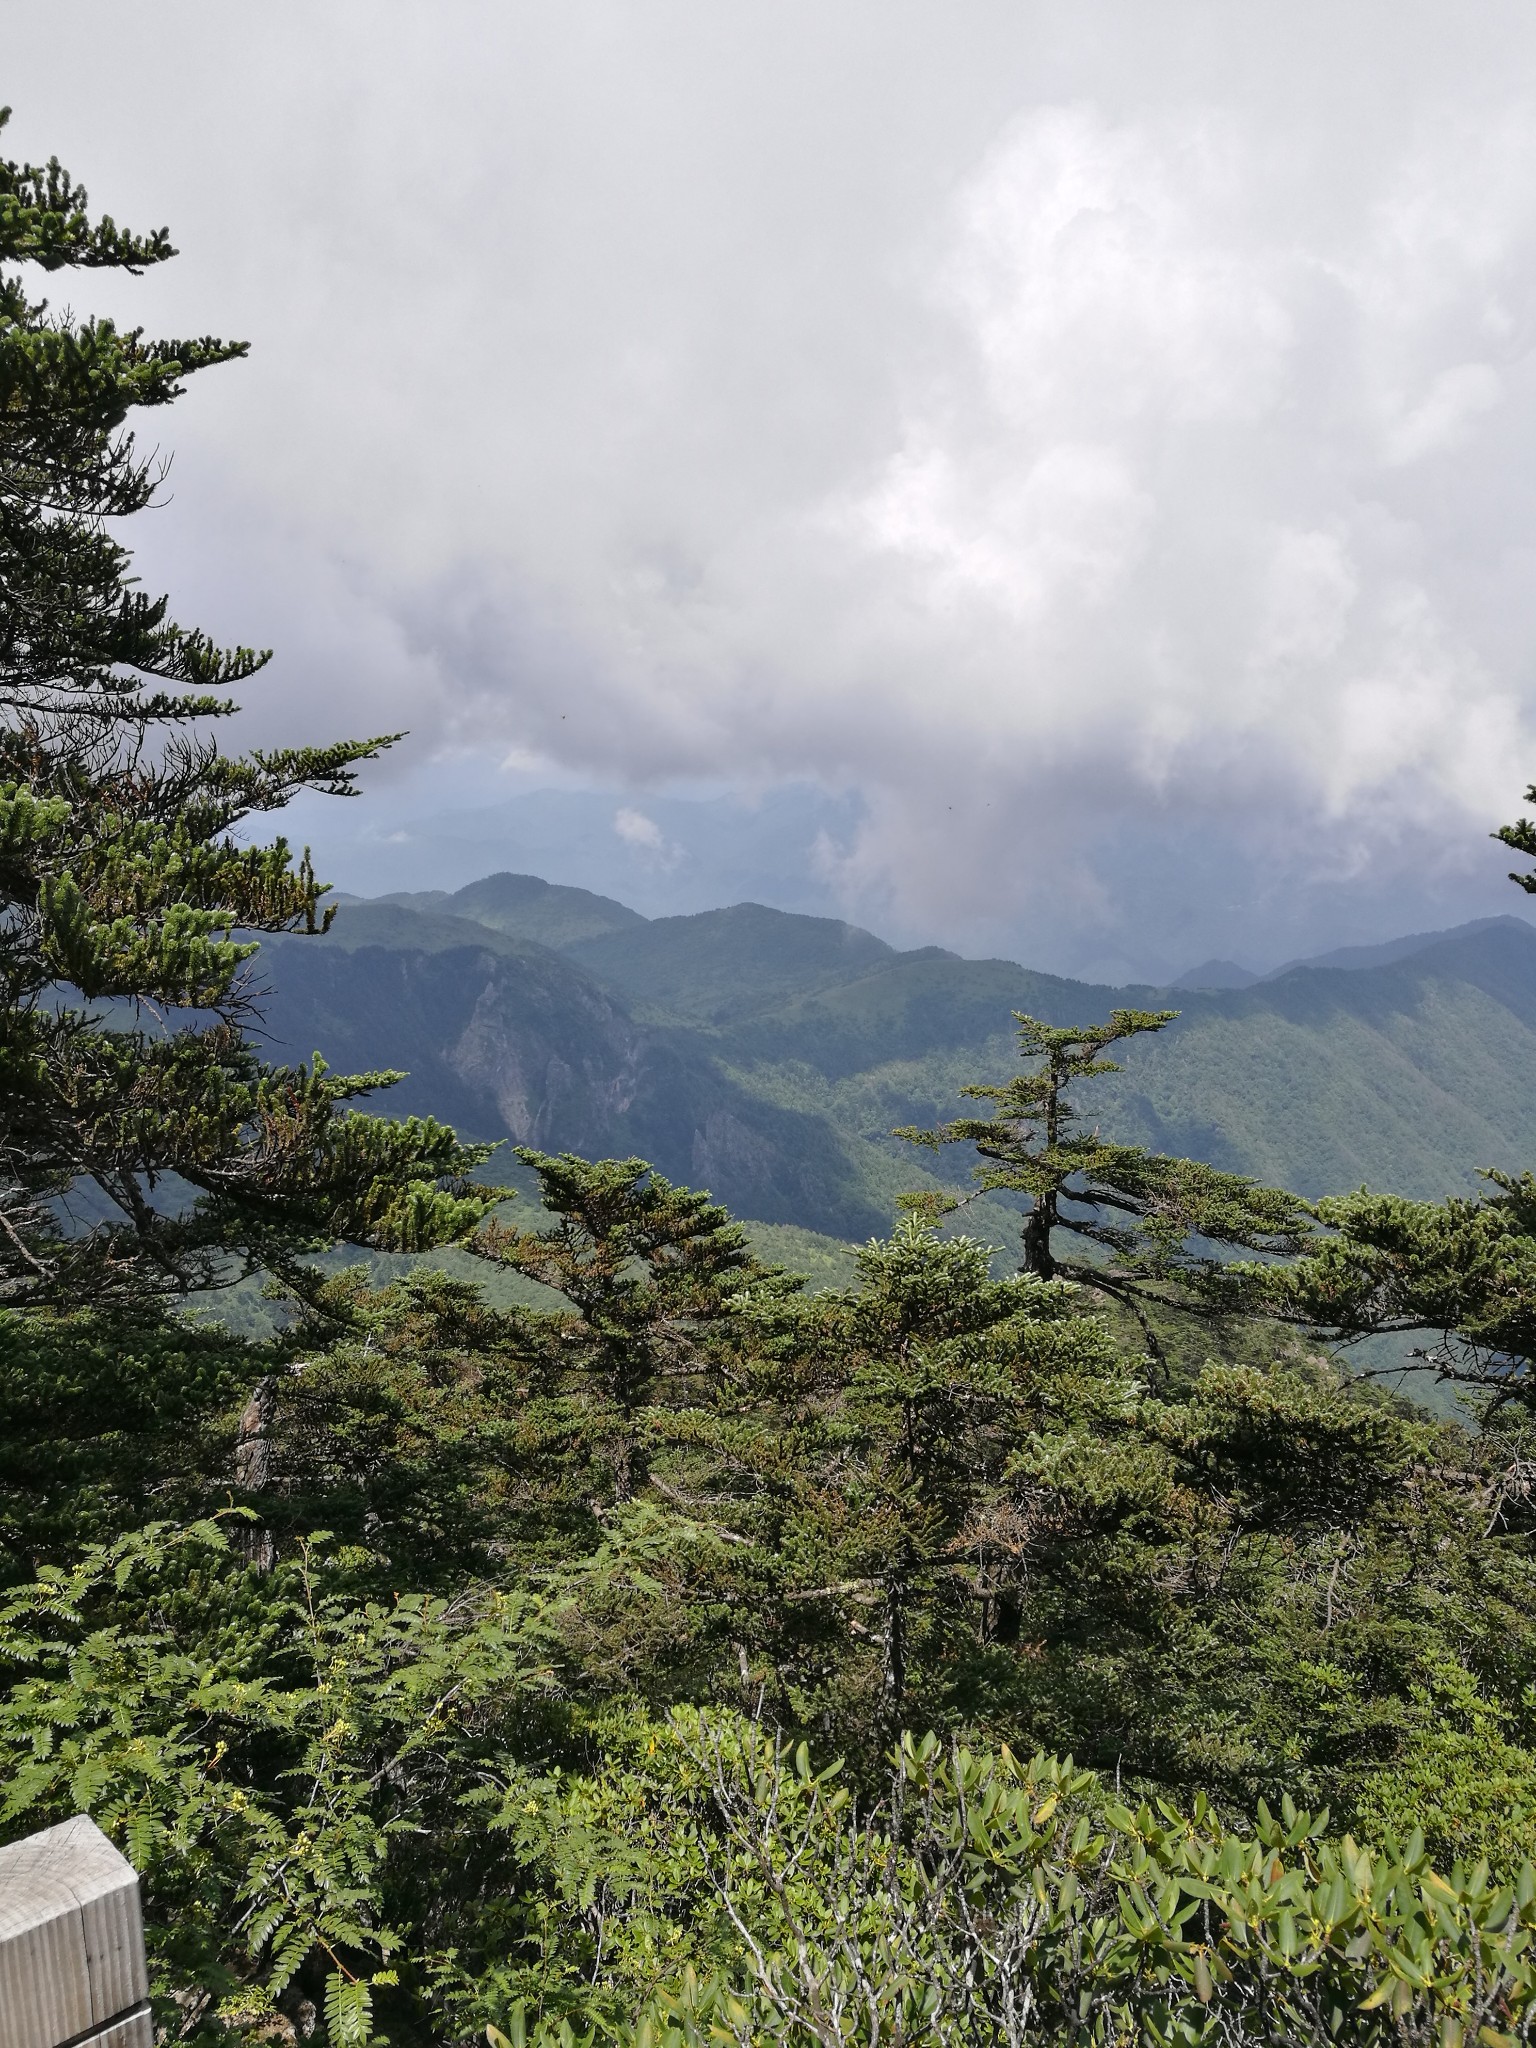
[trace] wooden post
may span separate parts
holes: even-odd
[[[0,1849],[0,2048],[154,2048],[138,1882],[135,1871],[89,1817],[79,1816]]]

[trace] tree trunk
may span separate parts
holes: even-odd
[[[907,1587],[904,1580],[892,1580],[887,1585],[885,1651],[881,1704],[882,1720],[892,1735],[898,1731],[904,1700],[906,1673],[905,1609]]]
[[[253,1389],[239,1421],[233,1471],[236,1488],[247,1493],[258,1493],[267,1489],[271,1468],[270,1429],[276,1413],[275,1383],[271,1377],[263,1377]],[[275,1561],[275,1540],[270,1529],[260,1524],[240,1523],[234,1540],[250,1565],[263,1574],[271,1570]]]
[[[1055,1192],[1048,1195],[1038,1195],[1032,1198],[1032,1205],[1024,1221],[1022,1236],[1022,1269],[1044,1281],[1054,1278],[1056,1269],[1051,1244],[1052,1230],[1057,1220]]]

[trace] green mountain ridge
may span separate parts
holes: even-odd
[[[1059,1024],[1092,1021],[1116,1007],[1178,1008],[1177,1022],[1128,1048],[1123,1073],[1103,1079],[1090,1106],[1118,1136],[1255,1175],[1312,1197],[1366,1183],[1429,1199],[1474,1188],[1479,1167],[1522,1168],[1536,1153],[1536,930],[1513,916],[1357,952],[1387,956],[1362,965],[1300,965],[1239,990],[1120,988],[1074,982],[1002,960],[969,960],[934,947],[903,952],[853,925],[746,904],[686,917],[644,919],[617,903],[531,877],[495,876],[456,893],[345,901],[325,939],[276,941],[264,951],[271,1034],[294,1054],[320,1045],[336,1065],[407,1068],[395,1106],[446,1116],[471,1135],[596,1154],[641,1153],[672,1178],[707,1187],[745,1218],[847,1241],[882,1230],[903,1187],[965,1184],[966,1160],[918,1154],[889,1133],[956,1114],[965,1082],[1004,1077],[1013,1067],[1013,1010]],[[995,1197],[965,1210],[966,1226],[998,1243],[1013,1240],[1017,1217]]]
[[[755,1015],[772,1003],[839,986],[867,971],[914,957],[957,958],[932,948],[906,955],[865,931],[837,920],[780,912],[751,902],[720,910],[652,920],[638,927],[569,945],[568,956],[621,991],[646,1013],[667,1021],[714,1027]]]
[[[263,947],[266,1031],[274,1045],[293,1058],[321,1048],[334,1066],[351,1070],[404,1069],[407,1077],[387,1100],[395,1113],[431,1114],[452,1122],[466,1135],[599,1156],[643,1155],[674,1180],[712,1188],[743,1215],[768,1224],[808,1225],[837,1238],[858,1238],[885,1227],[889,1203],[872,1194],[866,1165],[827,1121],[745,1090],[693,1033],[639,1023],[613,991],[554,950],[458,920],[390,905],[343,906],[333,931],[322,938],[282,938]],[[515,1176],[502,1155],[493,1169]]]

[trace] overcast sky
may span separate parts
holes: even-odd
[[[720,0],[124,7],[114,1],[8,18],[0,95],[15,106],[7,153],[61,156],[120,220],[171,227],[182,257],[143,281],[68,279],[59,295],[151,326],[249,337],[252,359],[201,378],[162,429],[175,454],[173,503],[134,531],[146,577],[172,589],[180,617],[279,650],[243,724],[253,741],[409,726],[412,737],[332,840],[348,886],[367,886],[357,848],[412,818],[547,785],[612,793],[612,846],[660,887],[687,867],[647,803],[820,785],[831,821],[798,855],[826,899],[887,933],[1126,979],[1229,953],[1249,963],[1521,904],[1488,837],[1536,775],[1536,22],[1530,4],[1312,5]]]

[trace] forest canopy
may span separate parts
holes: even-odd
[[[389,736],[233,757],[216,733],[265,655],[220,648],[139,589],[119,525],[151,509],[160,475],[130,423],[244,349],[56,315],[27,279],[76,267],[138,272],[173,257],[167,233],[120,229],[59,166],[1,162],[0,187],[0,1839],[88,1811],[141,1871],[160,2038],[191,2043],[854,2042],[1523,2041],[1536,2021],[1536,1182],[1495,1174],[1481,1197],[1433,1205],[1348,1189],[1314,1205],[1217,1167],[1118,1142],[1088,1118],[1109,1049],[1170,1021],[1136,1010],[1066,1028],[1019,1016],[1020,1071],[972,1080],[984,1112],[906,1134],[1017,1204],[1019,1243],[995,1247],[966,1232],[965,1188],[914,1199],[858,1253],[854,1284],[821,1289],[762,1259],[720,1203],[633,1160],[519,1150],[531,1201],[485,1181],[486,1152],[430,1118],[389,1119],[352,1106],[394,1078],[265,1059],[252,961],[264,934],[317,935],[331,915],[306,853],[249,834],[305,788],[345,797]],[[1349,1366],[1350,1342],[1405,1335],[1464,1402],[1445,1420]],[[241,1336],[216,1304],[258,1276],[283,1307],[275,1335]],[[426,1255],[449,1244],[477,1262],[448,1272]]]

